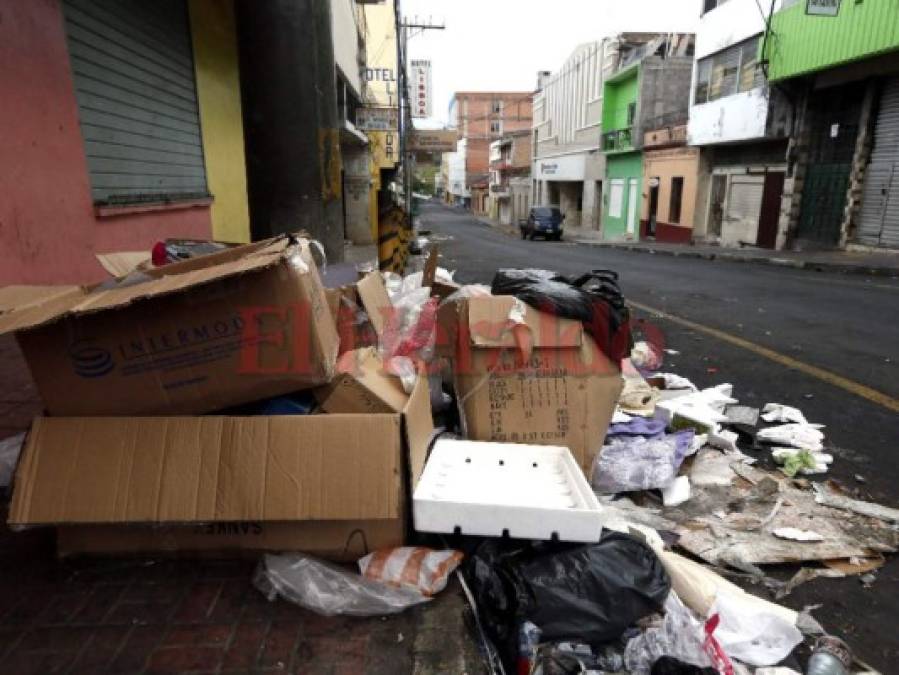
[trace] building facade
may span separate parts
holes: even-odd
[[[565,215],[567,225],[598,229],[600,223],[602,186],[605,173],[605,158],[601,151],[600,133],[603,85],[605,78],[617,68],[618,40],[611,38],[579,45],[555,73],[540,73],[534,100],[532,190],[532,204],[558,206]]]
[[[489,189],[489,144],[508,133],[532,129],[532,92],[457,92],[450,106],[450,117],[460,138],[464,140],[465,182],[463,193],[469,193],[472,211],[486,216],[488,207],[487,200]]]
[[[698,189],[698,200],[693,239],[729,246],[755,246],[781,249],[787,239],[779,225],[785,180],[787,139],[792,123],[792,107],[787,96],[767,83],[758,55],[765,39],[766,17],[760,13],[755,0],[706,0],[697,30],[696,52],[688,131],[688,144],[700,148],[702,165]]]
[[[787,159],[786,196],[789,204],[782,216],[781,225],[789,244],[795,248],[899,247],[899,29],[899,5],[888,0],[876,0],[832,2],[784,0],[772,17],[763,52],[770,82],[791,97],[797,109],[797,121],[791,130]]]
[[[530,207],[530,176],[532,152],[531,131],[527,129],[509,134],[490,144],[490,172],[488,206],[489,215],[504,225],[517,224],[519,219],[526,218]]]
[[[620,68],[603,83],[602,147],[606,163],[606,178],[603,195],[602,237],[609,240],[636,239],[640,236],[642,212],[649,214],[650,208],[644,205],[651,195],[644,182],[644,142],[650,132],[675,128],[686,123],[693,58],[693,35],[666,35],[638,44],[623,44],[619,49]],[[660,227],[654,236],[669,234],[669,228]],[[677,176],[665,176],[666,181],[674,181]],[[676,230],[671,230],[678,237],[683,236]]]

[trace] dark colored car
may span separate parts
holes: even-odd
[[[557,241],[561,239],[563,234],[562,223],[565,218],[558,207],[537,206],[530,209],[528,218],[519,222],[522,239],[533,239],[537,236],[541,236]]]

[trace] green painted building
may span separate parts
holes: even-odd
[[[603,239],[614,239],[638,236],[643,168],[642,153],[639,149],[638,130],[636,123],[640,88],[640,64],[636,63],[622,70],[607,80],[604,85],[602,119],[602,149],[606,156],[606,185],[603,197]]]
[[[789,245],[843,248],[849,244],[899,248],[899,0],[784,0],[783,5],[773,16],[763,42],[762,55],[770,81],[789,94],[800,114],[801,126],[793,129],[791,204],[786,211]]]
[[[764,55],[768,62],[769,81],[779,81],[816,72],[894,51],[899,49],[899,3],[894,0],[785,0],[782,9],[773,15],[769,34],[765,43]]]

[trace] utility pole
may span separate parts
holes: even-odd
[[[394,4],[397,33],[397,43],[398,117],[400,148],[402,160],[404,200],[404,206],[411,228],[412,220],[412,177],[413,171],[411,155],[408,151],[408,134],[412,128],[411,115],[406,68],[407,58],[407,43],[409,38],[428,30],[445,30],[445,24],[435,24],[430,21],[420,22],[417,18],[411,22],[404,22],[401,17],[400,0],[395,0]],[[419,31],[410,36],[406,33],[410,30]]]

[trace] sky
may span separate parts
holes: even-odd
[[[411,37],[408,46],[410,59],[431,59],[434,94],[434,120],[416,120],[416,127],[435,127],[446,123],[448,107],[455,91],[529,91],[535,89],[537,72],[543,70],[556,71],[578,44],[599,39],[621,31],[672,32],[694,32],[699,18],[702,0],[401,0],[401,10],[405,20],[445,24],[445,30],[431,30]]]

